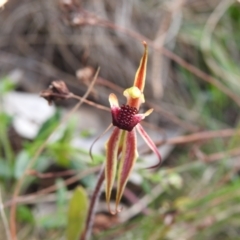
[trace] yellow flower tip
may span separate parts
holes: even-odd
[[[146,49],[147,45],[146,41],[143,41],[142,43]]]
[[[113,215],[115,215],[119,213],[123,210],[123,207],[121,207],[119,208],[118,204],[120,203],[118,202],[117,202],[115,207],[115,211],[113,212],[110,210],[109,212]]]
[[[115,94],[111,93],[109,96],[109,102],[111,107],[118,107],[119,105],[118,100]]]
[[[110,203],[110,199],[107,199],[107,206],[108,210],[111,215],[115,215],[121,212],[123,208],[124,207],[120,207],[119,209],[118,204],[119,206],[119,201],[116,202],[115,210],[113,211],[111,208]]]
[[[108,210],[111,215],[115,215],[119,212],[117,210],[113,211],[111,209],[109,201],[107,204]]]
[[[123,209],[123,207],[119,208],[116,208],[117,213],[120,213]]]
[[[109,209],[109,213],[112,215],[116,215],[118,213],[116,211],[114,212],[110,210]]]
[[[139,66],[135,75],[134,86],[138,87],[139,88],[141,92],[143,92],[145,84],[146,72],[147,68],[147,64],[148,52],[147,44],[144,40],[143,42],[144,48],[144,52],[142,58],[141,58]]]
[[[134,99],[139,98],[143,95],[139,88],[135,86],[134,86],[130,88],[129,88],[124,91],[123,95],[128,98],[129,97],[130,97]]]
[[[155,109],[152,108],[150,109],[146,112],[144,114],[145,117],[150,115],[153,111]]]

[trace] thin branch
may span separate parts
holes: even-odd
[[[204,153],[202,160],[205,162],[211,162],[216,161],[220,159],[223,159],[227,157],[229,158],[230,157],[235,157],[240,155],[240,148],[238,147],[239,148],[230,149],[232,150],[223,151],[215,153],[209,155],[205,155]]]
[[[193,143],[203,141],[207,141],[213,138],[225,138],[229,137],[238,136],[240,135],[240,130],[232,129],[224,129],[222,130],[210,131],[206,131],[195,133],[192,134],[179,136],[168,139],[158,140],[160,141],[155,141],[155,145],[159,147],[159,146],[166,145],[179,145]],[[140,149],[144,149],[141,151],[141,154],[145,154],[149,153],[149,149],[147,149],[147,150],[140,147]]]
[[[224,138],[229,137],[236,136],[240,135],[240,130],[232,129],[222,129],[224,130],[209,131],[205,131],[197,133],[195,133],[183,136],[180,136],[168,139],[164,141],[164,144],[172,145],[179,144],[184,144],[207,140],[214,138]],[[158,141],[157,143],[156,141],[156,145],[162,145],[163,142],[162,141]]]
[[[162,184],[158,184],[152,189],[151,193],[146,195],[142,198],[130,208],[126,211],[122,212],[120,216],[119,215],[120,219],[121,222],[125,222],[135,216],[141,212],[152,202],[164,191],[162,186],[160,185]]]
[[[77,96],[79,95],[72,94],[71,97],[76,99],[80,101],[82,101],[87,104],[91,106],[95,107],[102,110],[110,112],[110,108],[108,107],[106,107],[102,105],[96,103],[86,99],[83,97]]]
[[[4,207],[12,206],[14,204],[20,204],[32,202],[36,199],[49,193],[56,191],[58,187],[56,184],[53,184],[53,185],[38,191],[33,194],[26,195],[15,198],[14,201],[12,198],[11,200],[4,203]],[[96,167],[91,168],[83,171],[78,174],[71,177],[67,179],[63,182],[65,187],[66,186],[67,186],[74,183],[87,176],[100,170],[100,166],[96,166]]]
[[[77,170],[69,170],[58,172],[56,172],[42,173],[35,170],[29,170],[27,174],[28,175],[34,176],[41,179],[54,178],[62,177],[71,175],[76,174]]]

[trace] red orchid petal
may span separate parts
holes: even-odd
[[[159,161],[158,164],[157,164],[153,166],[148,168],[149,169],[155,168],[161,165],[162,161],[161,155],[160,154],[155,144],[143,128],[139,123],[136,127],[139,133],[150,148],[157,156]]]
[[[118,126],[118,123],[117,125],[119,115],[121,112],[121,108],[119,106],[118,100],[115,94],[111,93],[109,96],[109,101],[111,109],[112,121],[112,122],[114,126]]]
[[[135,129],[134,128],[131,132],[125,131],[123,133],[124,137],[123,138],[123,143],[121,159],[120,159],[118,171],[118,181],[116,199],[116,213],[121,211],[121,209],[117,209],[122,196],[125,187],[131,172],[138,156],[137,149],[137,142]]]
[[[147,63],[147,59],[148,51],[147,44],[144,40],[143,44],[145,49],[144,53],[140,62],[140,64],[135,76],[134,85],[135,86],[142,92],[143,92],[145,84],[146,73]]]
[[[106,199],[109,210],[109,212],[111,212],[109,204],[111,196],[111,194],[115,178],[116,175],[117,163],[119,151],[119,145],[121,142],[123,130],[119,129],[120,128],[115,127],[107,143],[106,144],[106,157],[105,176],[105,180],[106,186],[105,184]]]
[[[139,123],[147,116],[148,116],[152,113],[153,109],[149,109],[148,111],[142,114],[135,114],[133,117],[130,125],[131,129],[137,125]]]

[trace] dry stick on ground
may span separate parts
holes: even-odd
[[[100,69],[98,68],[93,80],[86,93],[85,93],[83,97],[75,106],[55,128],[53,131],[36,152],[32,159],[29,162],[23,175],[18,181],[15,187],[13,195],[13,200],[15,200],[20,192],[21,188],[26,176],[27,176],[27,172],[31,169],[33,165],[46,146],[49,140],[55,131],[59,128],[61,124],[66,122],[69,118],[82,104],[84,102],[83,99],[86,99],[89,94],[91,91],[95,83],[98,74]],[[17,240],[16,225],[16,203],[14,202],[11,207],[10,212],[10,223],[11,239],[13,240]]]
[[[216,190],[219,189],[225,184],[230,181],[231,181],[232,177],[240,170],[240,165],[238,162],[240,161],[236,161],[233,163],[231,163],[231,159],[234,160],[234,156],[235,157],[240,155],[240,147],[229,150],[220,152],[219,152],[207,155],[198,148],[197,151],[199,151],[199,152],[201,156],[197,158],[207,163],[210,162],[216,161],[218,160],[227,159],[227,161],[230,165],[230,167],[232,167],[217,183],[214,187],[214,191],[218,191]],[[213,189],[205,189],[199,193],[197,198],[201,198],[205,196],[213,191]]]
[[[211,131],[206,131],[195,133],[192,134],[179,136],[168,139],[166,139],[158,141],[155,142],[156,146],[167,145],[176,145],[192,143],[201,141],[205,141],[209,140],[213,138],[220,138],[218,137],[224,138],[228,137],[239,136],[240,134],[240,130],[234,129],[225,129],[221,130]],[[150,152],[149,149],[146,150],[141,147],[139,148],[144,150],[140,152],[142,153],[140,154],[146,154]],[[216,160],[218,160],[217,158],[216,156]]]
[[[153,41],[138,33],[120,26],[113,23],[107,20],[100,18],[94,14],[85,10],[80,8],[80,9],[76,10],[79,15],[74,17],[72,24],[76,26],[78,25],[82,25],[86,24],[87,25],[103,27],[123,32],[125,34],[140,41],[145,41],[154,49],[172,60],[192,73],[196,76],[205,81],[215,86],[235,102],[240,107],[240,97],[228,88],[217,79],[207,74],[193,65],[184,60],[180,57],[172,52],[164,48],[160,48],[156,47]]]
[[[232,150],[223,151],[215,153],[209,155],[205,155],[203,160],[206,162],[211,162],[231,156],[231,157],[235,157],[240,155],[240,148],[238,147],[239,148],[230,149]]]
[[[221,137],[222,138],[235,136],[240,135],[240,130],[232,129],[222,129],[224,130],[209,131],[205,131],[197,133],[195,133],[183,136],[179,136],[165,140],[163,143],[163,141],[159,141],[155,142],[157,146],[164,144],[172,145],[179,144],[184,144],[191,143],[199,141],[208,140],[208,139]]]
[[[52,172],[42,173],[35,170],[30,170],[26,173],[29,175],[34,176],[41,179],[54,178],[62,177],[76,174],[77,172],[77,170],[75,170],[69,169],[71,170],[67,170],[59,172]]]
[[[80,101],[82,100],[83,102],[91,106],[98,108],[98,109],[110,112],[110,108],[108,107],[106,107],[102,105],[96,103],[83,98],[84,97],[81,97],[77,95],[72,95],[72,98],[74,98]]]
[[[152,202],[164,191],[163,186],[162,188],[161,184],[158,184],[152,189],[151,194],[148,194],[146,195],[142,198],[130,208],[126,211],[122,212],[120,216],[120,220],[121,222],[125,222],[142,211]]]
[[[32,194],[21,196],[17,197],[14,201],[13,199],[8,201],[4,203],[4,207],[12,206],[14,204],[33,202],[36,198],[37,199],[42,196],[52,192],[56,191],[58,187],[56,184],[53,184],[53,185],[38,191]],[[101,168],[100,166],[96,166],[96,167],[91,168],[83,171],[78,174],[73,176],[69,178],[64,181],[64,186],[67,186],[74,183],[87,176],[100,170]]]
[[[186,122],[176,116],[172,113],[155,104],[150,102],[146,102],[146,103],[149,107],[154,108],[154,111],[161,113],[167,118],[171,120],[171,121],[184,129],[185,129],[191,132],[195,132],[200,128],[198,127],[197,127],[193,124],[189,122]]]

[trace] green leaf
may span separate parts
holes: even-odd
[[[5,179],[10,179],[13,175],[11,167],[6,160],[0,159],[0,178]]]
[[[68,216],[67,233],[67,240],[77,240],[82,232],[83,232],[85,225],[85,221],[87,216],[88,208],[88,199],[87,195],[85,191],[82,187],[78,187],[74,192],[69,204]]]
[[[16,179],[17,179],[21,178],[25,171],[27,167],[29,160],[29,154],[25,151],[21,151],[18,155],[16,159],[16,162],[14,171],[14,175]]]
[[[85,138],[86,138],[90,137],[94,135],[94,131],[91,129],[84,129],[86,130],[82,130],[80,134],[80,137]]]
[[[2,78],[0,80],[1,80],[0,83],[0,92],[2,95],[11,91],[15,89],[16,85],[16,84],[7,77]]]
[[[60,121],[61,117],[60,110],[59,112],[58,108],[54,115],[44,122],[40,129],[39,130],[38,134],[35,140],[36,141],[43,141],[49,136]]]
[[[9,126],[12,120],[12,118],[5,113],[4,112],[0,112],[0,123],[1,129],[4,128],[6,128],[3,130],[6,130]]]
[[[67,124],[61,137],[59,140],[59,142],[64,143],[69,143],[73,138],[75,133],[78,120],[74,115],[68,122],[68,124]]]
[[[31,209],[30,211],[29,207],[23,206],[18,206],[17,209],[17,217],[18,221],[23,222],[29,223],[33,223],[34,221],[34,216],[32,214]]]
[[[57,143],[53,143],[48,146],[48,150],[49,150],[51,155],[53,155],[55,160],[56,160],[57,164],[64,167],[69,167],[71,156],[74,153],[75,149],[69,144],[71,143],[67,143],[55,142]]]
[[[42,228],[49,229],[56,229],[65,228],[66,224],[66,213],[62,211],[63,212],[56,212],[49,214],[46,215],[42,217],[37,218],[36,221],[38,225]]]
[[[8,163],[12,163],[14,158],[14,153],[10,143],[10,140],[8,134],[9,127],[12,120],[13,119],[6,114],[0,112],[0,152],[2,152],[2,150],[5,154],[5,158],[6,158]]]

